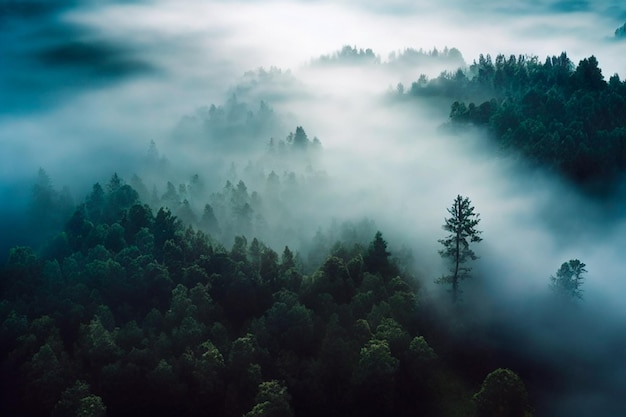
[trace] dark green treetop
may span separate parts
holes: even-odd
[[[500,368],[490,373],[485,379],[478,393],[473,396],[474,401],[476,405],[476,417],[521,417],[530,416],[527,390],[521,378],[514,372],[509,369]]]

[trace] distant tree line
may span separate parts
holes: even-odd
[[[606,191],[626,170],[626,85],[616,73],[606,81],[595,57],[584,58],[576,67],[563,52],[562,55],[549,57],[542,63],[535,57],[498,55],[494,60],[488,55],[482,56],[465,71],[460,69],[453,73],[443,73],[435,79],[429,80],[423,76],[413,84],[407,94],[416,97],[445,97],[451,100],[450,120],[453,126],[468,124],[485,127],[501,148],[521,153],[529,160],[560,173],[575,183],[593,190]]]
[[[358,50],[356,46],[345,45],[340,50],[328,55],[322,55],[314,62],[317,64],[331,64],[335,63],[340,64],[380,64],[380,58],[374,54],[373,50],[369,48],[365,49],[359,48]]]
[[[465,65],[461,52],[456,48],[451,48],[445,47],[441,49],[434,48],[430,50],[407,48],[403,50],[391,52],[386,60],[382,60],[371,48],[358,48],[355,46],[345,45],[340,50],[328,55],[323,55],[313,61],[313,65],[380,65],[403,66],[412,67],[437,63],[443,63],[455,66],[460,66]]]
[[[438,62],[448,64],[454,67],[464,66],[465,62],[461,53],[456,47],[448,48],[447,46],[442,49],[439,49],[435,47],[431,50],[427,50],[411,48],[407,48],[401,51],[391,52],[388,59],[388,64],[395,65],[419,66],[420,65]]]
[[[261,149],[266,138],[274,135],[283,129],[280,119],[265,101],[260,101],[256,107],[246,101],[241,100],[234,94],[222,105],[213,105],[199,108],[192,114],[182,118],[176,127],[172,140],[179,144],[184,143],[192,143],[201,150],[219,150],[222,154],[248,152]]]
[[[253,154],[256,159],[247,159],[247,163],[242,166],[233,162],[212,168],[211,176],[203,170],[183,174],[169,163],[166,157],[160,155],[154,142],[150,144],[144,167],[140,167],[141,176],[133,173],[128,183],[139,193],[139,198],[155,211],[162,207],[166,207],[186,224],[210,234],[218,242],[231,242],[236,235],[255,235],[269,243],[292,244],[295,239],[292,235],[299,232],[298,226],[302,224],[300,210],[304,196],[311,197],[325,190],[326,174],[314,168],[322,151],[321,141],[316,137],[310,137],[301,125],[282,139],[266,138],[261,142],[263,146],[258,153]]]

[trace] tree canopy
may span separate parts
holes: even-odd
[[[407,416],[422,412],[437,414],[441,404],[452,402],[460,409],[471,409],[471,392],[446,389],[464,378],[444,366],[430,341],[435,323],[420,324],[418,283],[406,268],[400,268],[380,230],[368,241],[316,247],[323,262],[304,265],[301,255],[285,246],[281,255],[256,238],[237,236],[229,250],[208,235],[185,225],[169,208],[161,208],[155,213],[121,177],[114,175],[106,186],[97,184],[40,252],[28,247],[14,247],[0,273],[0,336],[4,342],[0,347],[0,414],[30,416],[90,415],[137,416],[206,415],[207,411],[222,416],[302,416],[358,414],[376,416]],[[233,196],[248,194],[244,184],[234,187]]]
[[[476,417],[524,417],[529,415],[530,410],[526,388],[523,382],[517,374],[509,369],[504,369],[500,368],[490,373],[485,379],[481,386],[480,391],[475,394],[473,398],[476,404]]]
[[[606,81],[595,55],[582,59],[577,66],[573,64],[565,52],[557,56],[547,57],[543,62],[534,56],[497,55],[494,61],[490,55],[481,55],[466,71],[446,72],[431,81],[424,77],[414,83],[407,94],[413,97],[447,97],[450,101],[450,119],[452,126],[464,126],[470,124],[487,129],[492,139],[503,149],[521,154],[531,162],[555,171],[587,190],[600,193],[609,192],[626,170],[626,85],[616,73]]]

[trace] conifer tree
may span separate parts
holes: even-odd
[[[445,238],[438,241],[445,247],[438,253],[444,258],[448,260],[450,264],[450,274],[442,276],[435,281],[438,283],[453,285],[451,289],[453,301],[455,304],[458,300],[459,288],[459,281],[468,278],[472,269],[465,265],[468,260],[475,260],[477,257],[472,249],[470,249],[470,243],[479,243],[482,239],[479,235],[482,233],[476,227],[480,221],[478,213],[476,214],[469,198],[458,195],[455,199],[453,205],[447,210],[451,217],[446,219],[442,228],[451,234]]]
[[[583,274],[587,272],[585,268],[586,265],[576,258],[562,264],[555,276],[550,276],[551,287],[557,294],[580,299],[582,298],[582,293],[581,286],[584,280]]]

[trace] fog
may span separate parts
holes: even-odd
[[[68,186],[78,202],[96,181],[106,183],[114,171],[129,181],[133,174],[139,175],[149,191],[155,186],[162,195],[168,180],[177,186],[197,174],[204,180],[203,191],[187,198],[197,215],[226,182],[244,180],[249,192],[259,192],[265,224],[248,230],[279,250],[286,244],[301,250],[320,231],[339,239],[338,223],[369,221],[386,236],[392,251],[410,247],[425,293],[437,300],[446,293],[431,282],[446,270],[437,253],[446,209],[458,193],[470,197],[480,215],[484,241],[475,248],[480,257],[474,266],[474,281],[464,283],[466,303],[479,305],[475,318],[491,331],[492,343],[516,354],[531,370],[515,369],[539,388],[532,393],[538,416],[623,415],[626,378],[624,323],[626,216],[620,194],[601,202],[590,200],[555,175],[530,168],[516,157],[494,150],[480,130],[451,135],[444,127],[450,104],[442,102],[398,102],[389,98],[399,82],[408,86],[423,73],[432,77],[459,66],[436,62],[418,66],[392,65],[390,54],[412,49],[457,48],[468,65],[481,54],[531,54],[543,58],[566,51],[573,63],[595,54],[606,78],[615,73],[626,78],[623,58],[626,44],[612,41],[613,31],[626,21],[626,7],[619,1],[460,2],[456,1],[331,2],[327,1],[150,1],[88,2],[79,7],[68,1],[46,6],[32,0],[30,10],[4,1],[0,53],[13,63],[0,67],[0,195],[3,235],[2,249],[29,241],[20,233],[32,185],[40,166],[46,170],[56,187]],[[563,261],[580,258],[589,270],[584,287],[584,300],[573,309],[550,306],[548,282]],[[269,139],[282,140],[301,125],[311,140],[318,137],[322,148],[312,156],[291,160],[268,156]],[[338,52],[345,45],[374,51],[376,63],[319,63],[320,56]],[[211,105],[227,109],[240,105],[245,123],[222,127],[207,122]],[[272,201],[265,180],[273,170],[281,180],[280,201]],[[543,382],[533,369],[554,369],[558,378]],[[293,172],[298,186],[289,189],[289,173]],[[153,140],[159,156],[149,152]]]

